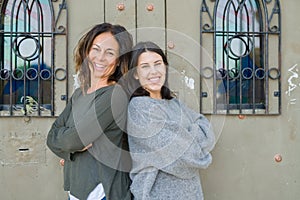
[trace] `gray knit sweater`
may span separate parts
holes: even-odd
[[[128,109],[128,118],[127,127],[130,152],[133,160],[133,164],[130,176],[132,180],[131,189],[134,199],[141,200],[202,200],[203,196],[199,174],[199,169],[208,167],[212,160],[210,152],[214,146],[215,142],[215,137],[209,122],[204,116],[190,109],[178,100],[174,98],[171,100],[159,100],[148,97],[136,97],[131,100]]]

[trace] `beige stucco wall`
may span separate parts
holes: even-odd
[[[246,116],[243,120],[236,116],[208,116],[214,124],[218,140],[215,148],[212,153],[213,157],[213,163],[209,168],[201,171],[203,189],[206,200],[278,200],[287,199],[295,200],[299,198],[300,176],[299,166],[300,158],[297,154],[300,150],[299,132],[300,128],[300,78],[291,78],[293,74],[290,70],[298,74],[300,59],[300,40],[298,39],[300,31],[300,24],[299,15],[300,1],[281,0],[282,26],[282,51],[281,102],[282,114],[273,116]],[[166,48],[169,52],[170,63],[173,64],[175,77],[171,85],[174,90],[179,93],[179,97],[197,110],[199,106],[199,74],[197,73],[198,57],[197,45],[199,45],[199,17],[201,1],[197,0],[180,1],[166,0],[166,14],[164,10],[164,1],[156,0],[149,2],[144,0],[133,1],[106,1],[105,9],[103,0],[71,0],[67,1],[68,7],[69,25],[68,23],[69,45],[69,93],[72,94],[74,69],[72,52],[79,38],[91,27],[96,23],[104,22],[104,18],[109,22],[122,24],[128,28],[138,40],[145,39],[143,32],[148,27],[156,27],[154,33],[163,34],[164,38],[153,34],[160,44],[167,44]],[[22,164],[0,165],[0,199],[14,200],[21,199],[30,199],[57,200],[66,199],[65,193],[62,188],[62,169],[58,163],[59,159],[52,154],[45,146],[45,138],[54,118],[0,118],[1,131],[0,140],[0,156],[4,148],[12,148],[12,143],[6,138],[17,137],[21,140],[27,140],[33,138],[40,144],[35,144],[39,151],[33,153],[31,159],[38,162],[18,162]],[[195,88],[191,89],[181,82],[185,76],[192,78],[195,82]],[[290,94],[286,94],[291,80],[297,86]],[[126,6],[124,11],[120,12],[116,9],[119,2],[123,2]],[[277,153],[282,156],[282,162],[275,162],[274,157]],[[145,9],[149,3],[153,3],[154,11],[150,12]],[[135,25],[135,9],[137,9],[139,17]],[[167,46],[170,42],[176,45],[174,49]],[[140,28],[140,32],[135,32],[136,25]],[[161,26],[167,26],[167,31],[162,30]],[[5,155],[7,159],[14,159],[8,155]],[[61,102],[62,107],[66,102]]]

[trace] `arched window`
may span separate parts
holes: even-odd
[[[57,28],[57,23],[60,15],[65,3],[64,0],[60,5],[60,9],[58,13],[58,17],[55,19],[54,11],[52,1],[48,0],[6,0],[1,5],[1,24],[0,47],[1,51],[0,58],[0,116],[22,116],[26,115],[33,116],[54,116],[55,98],[55,92],[54,90],[56,82],[65,81],[67,76],[66,65],[62,68],[57,68],[55,59],[56,55],[55,46],[55,42],[59,36],[63,36],[66,42],[66,35],[65,30]]]
[[[206,112],[217,114],[280,114],[280,60],[281,50],[280,39],[281,35],[280,24],[280,9],[278,0],[217,0],[209,3],[203,0],[202,4],[200,22],[201,20],[201,37],[200,42],[204,49],[208,49],[208,54],[210,54],[213,61],[209,65],[206,61],[207,66],[203,66],[208,56],[201,56],[202,82],[204,85],[211,85],[212,91],[206,91],[205,86],[203,88],[202,94],[209,93],[212,95],[202,95],[202,99],[211,97],[212,104],[211,109]],[[209,47],[208,38],[211,42],[211,48]]]

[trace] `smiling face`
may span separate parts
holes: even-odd
[[[88,54],[88,57],[91,63],[90,63],[89,67],[91,71],[91,82],[92,82],[103,81],[107,83],[109,76],[113,74],[116,68],[117,60],[117,59],[119,55],[119,47],[118,43],[111,33],[110,32],[106,32],[101,34],[96,37],[95,38]]]
[[[149,92],[150,93],[150,97],[154,98],[161,99],[161,89],[165,82],[166,78],[166,66],[163,61],[162,57],[158,54],[154,52],[148,51],[146,51],[139,56],[137,66],[135,77],[137,79],[138,79],[143,88]]]

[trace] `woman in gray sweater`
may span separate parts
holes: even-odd
[[[215,137],[209,121],[202,115],[190,109],[184,104],[172,96],[167,84],[168,80],[168,61],[162,50],[155,43],[149,42],[139,42],[133,49],[131,61],[128,74],[130,81],[129,88],[132,93],[130,102],[128,108],[127,129],[130,153],[132,158],[132,168],[130,175],[132,182],[130,189],[135,199],[140,200],[201,200],[203,197],[199,173],[199,169],[208,167],[212,160],[210,152],[214,146],[215,142]]]

